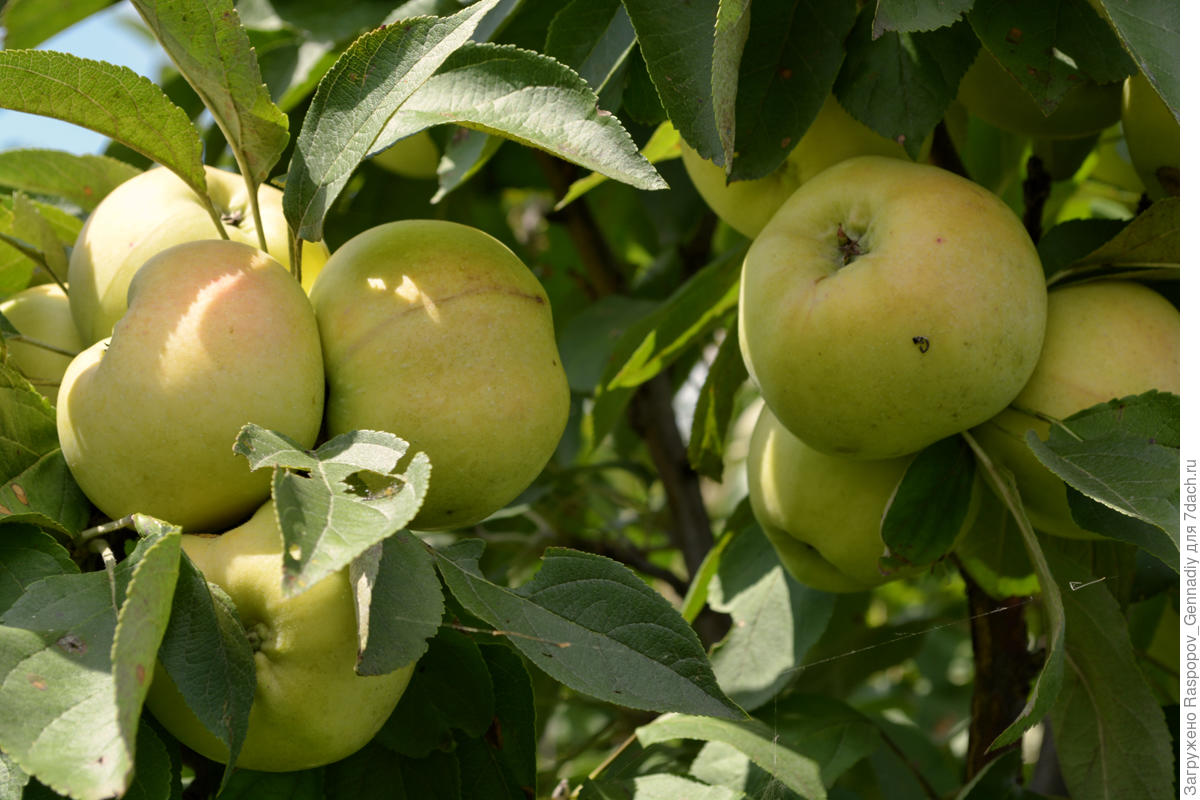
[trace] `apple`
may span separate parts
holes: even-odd
[[[1180,124],[1146,77],[1140,72],[1126,80],[1123,91],[1121,121],[1130,157],[1152,200],[1166,196],[1179,194],[1180,142]]]
[[[557,347],[548,297],[536,277],[509,248],[479,229],[449,221],[403,220],[373,227],[346,242],[334,252],[310,291],[322,340],[328,388],[325,427],[330,437],[356,428],[388,431],[411,443],[411,452],[426,452],[431,462],[430,488],[412,527],[424,531],[472,525],[510,502],[533,481],[552,455],[565,428],[571,398]]]
[[[329,575],[297,596],[286,599],[281,593],[282,538],[273,503],[267,502],[245,523],[222,534],[184,534],[182,549],[209,582],[223,589],[231,598],[252,642],[257,683],[245,738],[236,766],[261,771],[293,771],[316,767],[342,759],[363,747],[382,726],[409,684],[416,662],[382,676],[362,676],[355,673],[359,643],[353,593],[347,569]],[[191,749],[212,760],[227,764],[230,752],[196,717],[161,664],[156,667],[145,706],[170,733]]]
[[[972,432],[991,458],[1014,473],[1025,510],[1034,527],[1047,533],[1074,538],[1095,538],[1096,534],[1077,526],[1070,515],[1065,483],[1042,465],[1026,442],[1026,433],[1032,429],[1043,441],[1049,436],[1050,424],[1045,418],[1060,420],[1099,403],[1152,390],[1178,393],[1180,388],[1179,342],[1180,324],[1179,311],[1162,296],[1141,284],[1125,281],[1102,281],[1064,286],[1050,292],[1045,342],[1040,360],[1031,378],[1009,407]]]
[[[160,166],[127,180],[105,196],[89,216],[77,238],[71,254],[68,271],[71,311],[86,346],[109,336],[114,325],[126,309],[126,294],[133,275],[149,258],[171,246],[189,241],[221,238],[211,218],[194,192],[174,173]],[[221,216],[229,239],[257,246],[258,240],[245,182],[238,174],[206,166],[207,190]],[[259,186],[258,198],[269,254],[282,264],[289,264],[288,227],[282,211],[282,191],[266,184]],[[302,247],[302,275],[305,288],[310,286],[329,254],[325,244],[305,242]]]
[[[244,243],[205,239],[168,248],[147,262],[129,284],[129,308],[109,337],[84,350],[68,366],[60,392],[57,423],[63,457],[80,487],[100,510],[114,519],[139,511],[195,531],[221,529],[244,519],[269,496],[270,471],[251,472],[246,460],[231,450],[242,425],[252,421],[311,447],[320,429],[324,388],[319,335],[309,299],[287,269],[264,252]]]
[[[798,189],[751,244],[744,261],[739,302],[740,349],[751,376],[780,422],[812,448],[831,454],[871,459],[896,458],[988,420],[1009,404],[1032,373],[1042,345],[1047,294],[1038,253],[1018,218],[999,198],[972,182],[936,167],[873,155],[848,159],[823,171]]]
[[[876,155],[908,160],[906,152],[901,144],[877,133],[848,114],[831,93],[811,124],[782,165],[769,175],[755,180],[727,182],[724,168],[704,159],[685,142],[681,142],[683,164],[694,185],[708,206],[726,223],[749,238],[754,238],[793,191],[825,168],[853,156]]]
[[[1121,117],[1121,81],[1103,85],[1085,78],[1068,90],[1052,113],[1046,115],[1031,95],[986,48],[981,47],[978,55],[959,83],[957,98],[970,113],[992,126],[1028,137],[1042,139],[1073,139],[1095,134],[1117,123]]]
[[[752,511],[786,567],[798,581],[824,592],[864,591],[900,577],[915,574],[920,568],[884,572],[879,562],[887,549],[881,534],[881,523],[890,500],[914,455],[878,460],[850,459],[818,452],[790,433],[764,403],[751,436],[747,460],[747,480]],[[978,506],[977,490],[961,530],[969,529]]]
[[[15,293],[0,303],[0,312],[23,336],[75,353],[83,349],[83,344],[74,324],[67,295],[59,285],[51,283],[32,286]],[[52,404],[56,405],[61,379],[73,357],[28,342],[8,341],[9,364],[19,370]]]
[[[428,131],[421,131],[414,135],[403,138],[385,150],[372,157],[371,162],[387,171],[402,177],[417,179],[430,179],[436,177],[441,154]]]

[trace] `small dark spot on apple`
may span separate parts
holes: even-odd
[[[937,244],[941,244],[945,242],[945,241],[944,237],[939,236],[934,239]]]
[[[912,336],[912,341],[917,347],[920,353],[925,354],[930,348],[930,342],[928,338],[924,336]]]

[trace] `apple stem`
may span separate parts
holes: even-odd
[[[70,357],[77,356],[79,351],[59,347],[44,341],[32,338],[19,333],[17,334],[8,334],[4,335],[5,341],[22,342],[59,354]]]
[[[839,223],[837,229],[837,238],[838,248],[842,256],[843,266],[851,264],[857,258],[864,253],[859,244],[861,237],[857,239],[852,237],[846,233],[841,223]]]

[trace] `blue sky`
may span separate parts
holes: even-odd
[[[127,2],[122,2],[92,16],[43,43],[39,48],[72,53],[78,56],[124,65],[139,73],[156,80],[167,57],[146,38],[130,28],[130,21],[139,20],[136,13]],[[0,150],[31,147],[59,149],[77,153],[99,153],[106,141],[105,137],[86,129],[53,119],[0,109]]]

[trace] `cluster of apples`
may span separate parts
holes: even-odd
[[[1037,250],[1015,212],[987,189],[943,169],[909,160],[902,148],[856,121],[830,96],[783,166],[761,180],[726,184],[723,170],[683,145],[683,163],[702,197],[723,221],[753,240],[744,261],[739,300],[739,341],[745,364],[764,401],[747,452],[747,475],[752,509],[785,566],[803,583],[829,592],[867,590],[909,572],[882,569],[881,521],[905,471],[920,450],[944,438],[971,431],[998,465],[1014,472],[1028,517],[1039,530],[1064,536],[1095,537],[1073,523],[1065,484],[1039,462],[1024,440],[1029,429],[1045,439],[1051,423],[1098,403],[1151,390],[1179,392],[1179,311],[1161,295],[1134,281],[1099,281],[1048,289]],[[1048,118],[985,50],[960,87],[960,100],[973,108],[1008,106],[992,118],[1009,127],[1027,118],[1012,108],[1025,102],[1036,114],[1021,131],[1028,136],[1080,136],[1095,132],[1121,119],[1121,84],[1074,91],[1070,105]],[[979,479],[959,537],[975,526],[996,528],[1000,505],[982,502]],[[1143,77],[1134,76],[1124,90],[1126,112],[1148,92],[1153,95],[1156,126],[1175,121]],[[1178,175],[1178,126],[1175,122],[1176,148],[1159,147],[1147,177]],[[1139,129],[1126,123],[1133,153]]]
[[[62,453],[79,486],[102,514],[114,519],[141,512],[183,527],[183,548],[206,577],[231,596],[256,646],[258,688],[239,765],[259,770],[294,770],[336,760],[360,748],[381,726],[408,684],[413,665],[384,676],[362,677],[355,673],[358,641],[351,587],[345,569],[293,598],[282,597],[282,537],[270,493],[270,470],[253,472],[232,445],[247,422],[276,431],[307,447],[350,430],[391,432],[430,458],[431,483],[412,529],[439,530],[473,525],[515,499],[546,466],[566,426],[569,388],[557,349],[548,297],[535,275],[504,244],[479,229],[448,221],[404,220],[369,228],[330,253],[323,243],[304,243],[301,284],[287,267],[288,235],[279,189],[263,185],[258,193],[267,251],[260,250],[244,181],[236,174],[208,167],[208,193],[223,216],[225,240],[197,196],[174,173],[156,167],[118,186],[90,213],[69,259],[68,293],[38,287],[11,299],[2,310],[23,332],[79,354],[48,366],[25,357],[47,352],[30,346],[9,356],[26,374],[40,373],[55,410]],[[147,705],[182,742],[216,760],[228,761],[228,751],[194,716],[165,672],[158,669]]]

